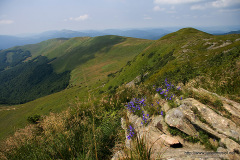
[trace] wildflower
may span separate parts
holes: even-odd
[[[140,104],[144,104],[145,99],[141,99],[143,100],[139,101]]]
[[[182,97],[179,99],[182,100]]]
[[[141,99],[141,100],[137,98],[135,98],[126,105],[128,110],[131,112],[133,112],[133,113],[137,111],[137,110],[141,110],[141,105],[144,106],[145,104],[144,103],[145,99]]]
[[[161,115],[163,116],[163,111],[161,111]]]
[[[148,114],[145,116],[144,112],[143,114],[143,119],[144,123],[147,123],[147,121],[149,118],[149,114]],[[142,122],[141,124],[143,124]]]
[[[133,137],[134,133],[133,129],[134,131],[134,129],[130,124],[128,131],[129,131],[129,135],[127,137],[129,140]]]

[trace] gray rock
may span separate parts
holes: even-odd
[[[192,107],[197,107],[198,111],[200,112],[202,117],[210,124],[211,124],[214,129],[221,134],[225,134],[224,135],[233,137],[237,139],[239,139],[240,134],[240,130],[235,123],[228,119],[218,114],[214,111],[203,104],[192,98],[188,98],[183,101],[183,105],[185,103],[189,105],[190,103]]]
[[[178,108],[174,108],[170,110],[166,113],[165,120],[166,123],[170,126],[175,127],[189,135],[192,135],[193,136],[197,134],[197,132],[193,125],[190,122],[186,117],[184,113],[180,108],[179,106]]]

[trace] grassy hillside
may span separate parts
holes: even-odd
[[[23,127],[27,122],[27,117],[37,114],[44,115],[52,111],[54,112],[58,112],[64,109],[77,97],[82,101],[86,100],[88,95],[87,91],[90,89],[99,87],[108,81],[108,74],[113,73],[121,69],[129,61],[153,42],[149,40],[144,40],[133,38],[127,38],[115,36],[102,36],[104,37],[88,38],[89,37],[81,38],[74,38],[67,40],[51,40],[34,45],[28,45],[17,48],[25,51],[29,51],[32,55],[27,62],[22,62],[18,65],[1,73],[1,81],[6,83],[1,83],[0,87],[2,87],[1,97],[5,102],[14,103],[25,102],[22,100],[32,100],[41,96],[42,98],[20,105],[12,106],[10,107],[15,109],[6,110],[9,107],[2,107],[5,109],[0,110],[0,128],[5,128],[0,134],[0,139],[15,131],[15,129]],[[60,83],[66,87],[65,84],[69,83],[68,88],[58,93],[54,93],[55,91],[59,91]],[[51,94],[51,95],[43,97],[44,95]],[[54,91],[54,87],[59,90]],[[55,61],[51,59],[55,57]],[[11,89],[12,93],[8,93]],[[44,45],[44,43],[48,44],[50,45]],[[61,90],[65,88],[60,88]]]
[[[131,125],[126,110],[126,105],[139,116],[146,122],[151,116],[165,116],[169,109],[179,107],[181,99],[192,97],[214,110],[218,114],[238,123],[239,119],[223,107],[223,102],[215,95],[211,97],[188,91],[188,86],[201,87],[239,101],[240,86],[239,82],[240,74],[240,35],[234,35],[214,36],[189,27],[165,36],[156,41],[152,41],[113,36],[107,36],[92,38],[76,38],[67,40],[57,47],[48,52],[41,53],[50,59],[54,58],[50,63],[55,74],[60,74],[70,70],[70,81],[67,89],[35,100],[21,105],[0,107],[0,127],[5,129],[0,134],[1,139],[12,133],[18,128],[24,127],[27,122],[28,117],[33,117],[37,114],[46,116],[50,112],[59,112],[69,107],[69,109],[59,114],[51,114],[47,117],[43,116],[39,123],[27,127],[23,130],[16,133],[8,142],[9,147],[15,146],[14,153],[8,150],[4,151],[6,156],[15,159],[33,158],[40,156],[44,159],[65,159],[70,157],[74,159],[110,159],[114,146],[118,147],[120,142],[125,144],[126,135],[121,126],[121,117],[125,118],[127,126]],[[175,128],[167,127],[171,134],[180,136],[191,144],[199,141],[209,149],[218,149],[210,141],[212,135],[202,130],[198,139],[181,132]],[[137,78],[138,86],[129,89],[125,84]],[[202,123],[208,123],[195,109],[195,113]],[[165,86],[165,95],[159,92],[159,86]],[[137,106],[142,106],[143,110],[137,110]],[[71,41],[75,42],[72,48]],[[234,138],[235,143],[240,143]],[[160,130],[164,126],[159,126]]]
[[[74,88],[64,90],[38,99],[21,105],[3,106],[0,107],[0,129],[1,127],[0,138],[1,140],[5,137],[10,135],[14,133],[17,129],[22,128],[27,124],[27,118],[31,116],[38,115],[47,115],[51,112],[60,112],[63,110],[68,108],[70,104],[72,104],[76,101],[75,97],[81,97],[81,101],[87,100],[88,93],[86,95],[87,89],[85,88],[74,87]]]
[[[14,49],[18,49],[19,48],[23,50],[27,50],[31,52],[31,57],[34,58],[40,55],[44,55],[49,52],[57,48],[63,44],[65,42],[69,40],[68,38],[58,38],[56,39],[52,39],[41,42],[36,44],[32,44],[16,47],[12,48]]]
[[[116,74],[114,78],[106,85],[105,89],[109,88],[109,86],[119,86],[120,84],[127,83],[140,75],[145,83],[156,84],[166,78],[174,82],[181,82],[185,84],[191,80],[195,80],[195,84],[209,90],[222,94],[233,96],[236,98],[240,96],[240,86],[239,82],[240,74],[239,66],[240,60],[240,40],[239,42],[240,35],[238,34],[233,35],[217,36],[210,35],[192,28],[185,28],[173,33],[166,35],[154,43],[142,52],[130,62],[127,66],[123,68],[121,72]]]
[[[17,47],[4,51],[1,54],[5,60],[1,63],[4,69],[0,74],[0,90],[1,88],[0,101],[1,104],[15,104],[24,103],[37,98],[54,93],[66,88],[71,80],[71,86],[82,83],[79,79],[84,78],[79,74],[82,74],[83,70],[90,69],[91,67],[95,68],[102,65],[102,68],[96,72],[105,72],[96,74],[90,71],[86,77],[91,81],[95,82],[98,80],[107,78],[106,74],[120,69],[126,62],[130,60],[151,43],[151,40],[144,40],[114,36],[102,36],[93,38],[85,37],[66,39],[57,39],[49,40],[33,45],[28,45],[21,47]],[[77,73],[78,79],[75,78]],[[73,71],[74,69],[74,73],[70,73]]]

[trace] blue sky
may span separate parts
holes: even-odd
[[[158,27],[181,26],[185,27],[208,26],[240,25],[240,0],[0,0],[0,34],[11,35],[25,33],[37,33],[52,30],[71,29],[69,30],[112,29],[139,28],[153,27],[154,28]]]

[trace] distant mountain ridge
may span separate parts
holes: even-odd
[[[117,29],[95,30],[90,30],[76,31],[64,29],[62,30],[56,30],[48,31],[38,34],[31,34],[27,36],[16,36],[0,35],[0,49],[6,49],[11,47],[24,45],[29,44],[33,44],[41,42],[49,39],[58,38],[63,38],[84,37],[92,37],[108,35],[113,35],[129,37],[144,39],[156,40],[164,36],[165,35],[178,30],[182,27],[170,27],[168,28],[154,28],[132,29]],[[214,29],[214,27],[200,27],[199,29],[211,34],[217,35],[232,34],[239,34],[239,29],[238,31],[234,31],[238,27],[233,27],[228,29],[228,32],[226,29],[222,28],[218,29]]]
[[[100,31],[95,30],[77,31],[68,30],[64,29],[66,30],[54,31],[49,31],[34,35],[31,36],[21,37],[4,35],[0,35],[0,49],[6,49],[11,47],[24,45],[29,44],[33,44],[50,39],[57,38],[64,38],[83,37],[92,37],[108,35],[113,35],[129,37],[145,39],[156,40],[169,33],[170,33],[170,31],[162,29],[130,29],[128,30],[112,29]]]
[[[240,30],[236,30],[238,31],[232,31],[225,34],[240,34]]]

